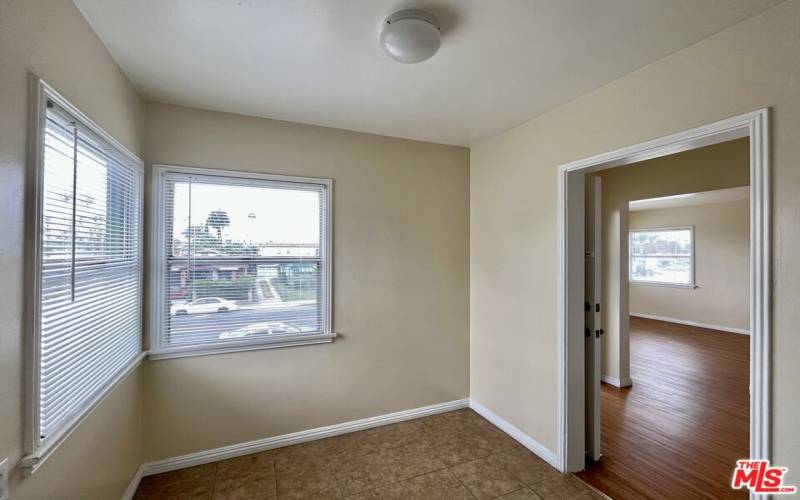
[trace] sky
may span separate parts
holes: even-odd
[[[223,238],[255,243],[319,243],[320,233],[320,212],[321,193],[317,191],[294,190],[269,187],[191,183],[191,225],[203,225],[211,211],[222,210],[228,214],[231,224],[222,231]],[[174,200],[174,239],[184,239],[183,233],[190,225],[189,200],[189,182],[176,182]]]

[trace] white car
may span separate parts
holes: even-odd
[[[235,311],[240,308],[232,301],[217,297],[206,297],[182,304],[173,305],[170,311],[172,315],[180,315],[210,313]]]
[[[302,329],[280,322],[264,322],[260,323],[256,323],[228,332],[222,333],[218,338],[225,339],[238,338],[259,335],[273,335],[280,334],[301,333]]]

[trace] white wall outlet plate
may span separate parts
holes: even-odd
[[[5,457],[0,464],[0,500],[9,500],[9,495],[8,486],[9,482],[8,478],[9,474],[9,459]]]

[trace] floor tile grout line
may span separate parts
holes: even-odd
[[[348,498],[380,488],[412,480],[419,477],[445,470],[449,471],[458,466],[475,461],[487,459],[486,458],[504,453],[512,449],[513,448],[509,448],[500,452],[469,460],[437,469],[432,470],[399,480],[383,484],[349,495],[343,498]],[[469,492],[471,496],[474,496],[466,485],[451,471],[451,473]],[[335,470],[333,475],[336,475]],[[523,484],[525,482],[519,481]]]
[[[450,471],[452,475],[467,491],[473,498],[476,498],[469,488],[457,475],[453,473],[451,469],[464,464],[480,460],[484,460],[490,457],[502,454],[512,450],[512,446],[507,449],[481,457],[436,469],[425,472],[399,480],[381,484],[343,497],[344,498],[349,498],[381,488],[409,481],[422,476],[445,470]],[[380,448],[374,452],[378,454],[387,449],[395,449],[417,442],[421,441],[425,438],[421,438],[393,447]],[[340,487],[339,475],[334,469],[333,474],[338,487]],[[501,465],[501,468],[519,480],[513,473]],[[360,458],[371,454],[366,452],[365,454],[356,456],[351,458]],[[519,482],[524,485],[522,489],[527,488],[523,480]],[[424,421],[423,425],[428,425]]]
[[[504,465],[500,464],[499,467],[506,472],[521,484],[523,485],[523,487],[497,496],[492,498],[494,499],[528,488],[528,485],[518,477],[511,471],[507,469]],[[482,460],[487,460],[488,458],[506,453],[514,448],[509,447],[508,449],[479,458],[458,464],[451,467],[452,468],[465,464]],[[467,485],[453,472],[454,477],[462,484],[473,497],[477,499]]]
[[[399,480],[386,483],[349,495],[343,498],[348,498],[372,491],[376,489],[393,485],[405,482],[430,474],[441,471],[446,470],[454,466],[446,466],[444,467],[429,471],[412,476]]]
[[[275,495],[275,498],[278,499],[279,497],[278,491],[277,468],[275,462],[275,458],[273,457],[270,461],[271,466],[272,470],[273,483]]]
[[[459,483],[463,486],[470,496],[476,500],[480,500],[477,497],[471,490],[456,474],[451,472],[451,473]],[[456,464],[456,466],[452,466],[451,469],[457,466]],[[464,463],[468,463],[470,462],[466,462]]]
[[[444,470],[448,470],[464,463],[468,463],[475,460],[480,460],[494,455],[490,454],[485,457],[474,459],[437,469],[432,470],[403,479],[386,483],[349,495],[343,498],[348,498],[380,488],[408,481],[426,475]],[[390,449],[395,449],[424,440],[426,438],[419,438],[394,447],[379,448],[375,453],[380,454],[383,450]],[[422,420],[421,424],[426,427],[429,427],[429,422]],[[371,453],[366,453],[366,454],[354,457],[352,458],[358,458],[369,455]],[[336,478],[338,485],[338,475],[334,469],[334,475]],[[503,453],[511,449],[509,448],[497,453],[498,454]],[[453,475],[463,486],[463,483],[453,474]],[[464,486],[469,492],[469,487]],[[470,491],[469,493],[474,497]]]
[[[476,462],[479,460],[485,460],[490,457],[503,454],[511,450],[513,448],[507,448],[505,450],[490,454],[483,457],[476,458],[455,464],[436,469],[395,481],[378,485],[374,487],[366,489],[345,497],[343,498],[349,498],[381,488],[395,484],[402,483],[417,478],[445,470],[450,472],[453,476],[467,491],[473,498],[477,498],[475,496],[469,488],[451,469],[472,462]],[[528,488],[524,481],[519,480],[513,473],[501,465],[501,468],[516,478],[524,487],[519,489]]]
[[[213,468],[212,482],[211,493],[211,498],[213,499],[216,492],[217,474],[219,463],[219,461],[215,462],[213,462],[214,467]]]
[[[527,486],[525,484],[523,487],[497,496],[493,497],[489,500],[496,500],[508,495],[519,492],[525,490],[527,490],[532,492],[534,491]]]
[[[436,436],[429,432],[443,424],[447,428],[452,428],[454,432],[453,436],[444,435],[445,439],[450,438],[456,438],[463,433],[467,436],[481,437],[479,431],[486,429],[504,437],[513,440],[510,436],[481,416],[477,415],[474,420],[456,417],[450,419],[446,417],[442,419],[421,417],[418,421],[420,427],[419,431],[412,431],[412,439],[405,441],[401,438],[399,444],[388,446],[380,445],[365,453],[352,455],[348,458],[358,459],[373,454],[380,454],[389,450],[396,450],[403,447],[421,443],[429,442]],[[458,466],[475,461],[484,460],[513,451],[518,444],[514,441],[509,446],[497,451],[478,457],[415,474],[396,481],[390,481],[343,497],[348,498],[381,488],[400,483],[407,482],[419,477],[443,471],[448,471],[458,484],[466,489],[471,498],[475,498],[475,494],[468,487],[453,471]],[[273,455],[268,457],[273,476],[272,484],[276,495],[279,495],[279,487],[277,462],[282,454],[276,450]],[[213,472],[211,492],[212,496],[218,494],[219,480],[219,464],[226,461],[222,460],[213,463]],[[501,462],[494,464],[524,485],[520,490],[531,486]],[[335,486],[341,494],[341,478],[334,465],[333,473]],[[311,456],[324,456],[324,454],[312,453]],[[331,459],[335,460],[342,455],[334,455]],[[419,438],[414,434],[420,434]],[[530,450],[519,448],[529,452]],[[371,430],[359,431],[368,432]]]

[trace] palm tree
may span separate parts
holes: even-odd
[[[206,224],[216,230],[218,235],[219,239],[222,240],[221,232],[223,228],[230,225],[230,219],[228,215],[225,211],[218,209],[210,212],[207,218]]]

